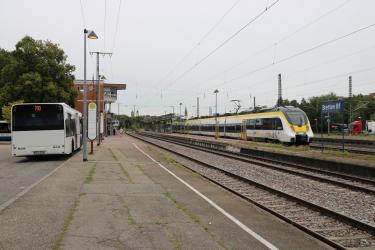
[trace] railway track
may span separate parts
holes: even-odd
[[[360,154],[367,154],[371,155],[375,154],[375,149],[372,145],[360,144],[345,144],[344,149],[346,151],[351,153]],[[325,149],[340,151],[342,150],[342,145],[338,143],[336,143],[324,142],[323,147]],[[315,149],[321,149],[322,147],[321,143],[311,143],[308,147]]]
[[[156,135],[147,134],[147,136],[157,139],[185,146],[191,148],[238,160],[248,163],[255,164],[268,168],[305,177],[348,188],[365,192],[371,194],[375,194],[375,180],[345,174],[337,172],[328,171],[293,163],[261,157],[251,156],[234,152],[229,152],[221,150],[205,148],[189,144],[181,140],[176,140]]]
[[[202,148],[195,148],[179,143],[164,140],[162,141],[158,138],[149,138],[138,135],[131,135],[137,138],[169,151],[191,161],[197,163],[193,166],[185,164],[194,171],[223,187],[271,213],[294,225],[308,233],[338,249],[359,248],[375,248],[375,227],[370,224],[317,204],[284,191],[265,185],[258,181],[252,180],[245,176],[239,175],[236,171],[212,164],[206,161],[185,153],[183,149],[176,150],[175,146],[188,148],[191,150],[202,151]],[[341,188],[347,189],[351,192],[363,192],[370,196],[374,196],[374,184],[369,180],[365,180],[359,179],[351,180],[349,176],[339,177],[335,176],[334,178],[345,178],[340,180],[330,181],[330,177],[323,177],[321,173],[313,172],[309,177],[308,173],[299,172],[295,174],[303,178],[308,178]],[[241,159],[242,157],[236,156],[223,155],[223,152],[209,152],[205,149],[205,153],[215,154],[216,157],[231,157],[237,161],[252,163],[289,174],[293,174],[291,169],[286,170],[285,166],[277,169],[269,163],[260,165],[261,162],[247,161],[250,159]]]

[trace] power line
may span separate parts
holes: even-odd
[[[262,49],[252,54],[243,60],[239,63],[235,64],[223,71],[213,75],[203,81],[198,82],[197,84],[193,84],[193,86],[202,84],[203,83],[215,78],[220,75],[222,75],[242,65],[248,61],[250,59],[254,58],[254,56],[257,56],[271,49],[275,49],[277,45],[289,39],[299,33],[303,30],[318,22],[319,21],[324,18],[331,14],[340,9],[351,1],[352,0],[348,0],[343,3],[330,10],[319,16],[313,20],[301,26],[292,32],[286,35],[277,41]],[[275,60],[275,58],[274,57],[273,64]]]
[[[106,51],[106,23],[107,7],[107,0],[105,0],[104,3],[104,31],[103,33],[104,37],[103,41],[104,39],[104,47],[103,51]]]
[[[281,0],[276,0],[270,5],[254,17],[247,23],[234,33],[225,40],[205,56],[187,70],[180,75],[174,80],[165,87],[169,87],[174,84],[199,65],[215,53],[226,44],[234,38],[251,24],[261,17],[263,15],[280,1]]]
[[[83,0],[80,0],[80,5],[81,15],[83,23],[84,28],[86,28],[86,24],[84,12],[82,1]]]
[[[306,68],[283,74],[288,76],[294,75],[298,73],[305,72],[312,69],[319,67],[336,62],[347,58],[358,54],[363,53],[369,50],[370,49],[374,49],[375,47],[375,46],[371,46],[364,49],[358,50],[352,53],[347,54],[324,62],[323,63],[315,64]],[[272,78],[268,78],[265,80],[251,84],[252,85],[251,87],[241,88],[235,89],[231,91],[231,93],[239,91],[242,91],[253,88],[254,85],[258,85],[263,83],[268,82],[274,81],[274,77],[275,79],[274,75]]]
[[[308,49],[303,50],[294,54],[279,60],[273,63],[268,64],[263,66],[259,68],[241,75],[233,78],[220,84],[215,86],[215,88],[219,86],[222,86],[227,84],[230,82],[241,79],[248,76],[271,67],[275,65],[283,62],[288,61],[294,58],[302,55],[322,47],[335,42],[351,36],[360,32],[366,30],[375,26],[375,23],[366,26],[358,29],[344,35],[338,37],[319,44]]]
[[[119,22],[120,18],[120,14],[121,8],[122,0],[120,0],[117,14],[115,30],[113,43],[112,48],[111,52],[112,51],[113,52],[115,47],[115,43],[118,31]]]
[[[168,73],[163,76],[158,82],[157,85],[159,85],[162,81],[166,79],[173,73],[175,69],[185,61],[192,53],[196,48],[200,46],[203,41],[214,31],[225,18],[234,8],[241,0],[237,0],[220,18],[202,37],[190,50],[190,51],[183,56],[168,72]]]

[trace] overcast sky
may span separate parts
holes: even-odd
[[[218,112],[233,110],[232,99],[240,99],[243,107],[250,107],[255,95],[257,105],[275,105],[277,97],[277,74],[282,73],[283,98],[296,99],[333,92],[346,97],[348,93],[348,76],[353,75],[353,94],[375,92],[375,25],[326,45],[320,45],[375,23],[375,0],[281,0],[221,47],[220,45],[272,4],[275,0],[89,0],[0,0],[0,47],[9,50],[25,35],[58,43],[68,56],[68,62],[76,66],[76,79],[83,79],[83,27],[94,30],[99,36],[99,40],[88,40],[88,50],[114,52],[112,57],[101,57],[101,74],[105,75],[108,82],[127,83],[128,89],[119,93],[120,112],[129,114],[133,104],[143,114],[162,114],[172,111],[172,105],[179,112],[179,102],[188,107],[189,115],[196,113],[196,97],[200,98],[201,114],[207,114],[210,106],[215,106],[213,90],[218,89]],[[95,58],[88,55],[88,79],[92,78],[95,71]],[[118,104],[111,109],[117,113]]]

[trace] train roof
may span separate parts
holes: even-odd
[[[235,114],[233,113],[228,113],[220,114],[217,116],[207,116],[195,117],[187,120],[192,120],[205,119],[219,117],[229,117],[241,115],[252,114],[256,114],[270,112],[274,112],[281,111],[279,112],[296,111],[302,111],[300,108],[292,106],[282,106],[278,107],[274,107],[268,108],[257,109],[250,111],[243,111]]]

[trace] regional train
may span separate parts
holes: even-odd
[[[220,115],[216,117],[206,117],[189,119],[185,121],[172,123],[172,132],[177,133],[184,133],[211,136],[215,136],[239,139],[268,142],[272,141],[298,145],[305,144],[309,144],[314,136],[312,130],[310,123],[304,111],[298,108],[290,106],[279,107],[261,110],[257,112],[242,113],[234,115]]]

